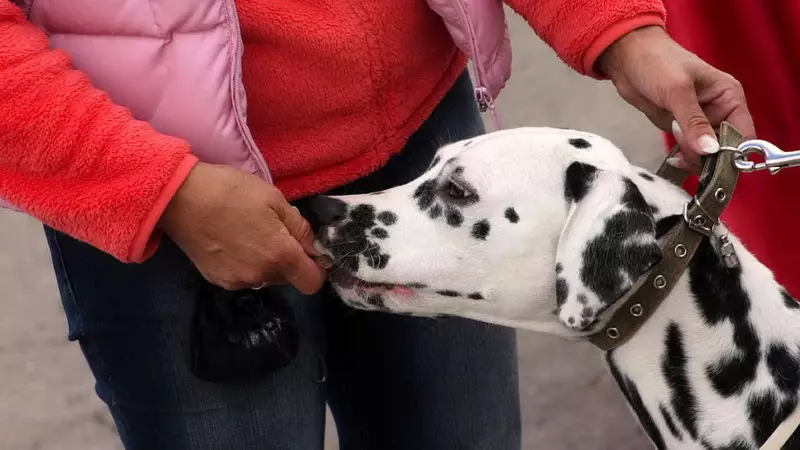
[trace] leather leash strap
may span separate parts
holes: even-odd
[[[588,340],[601,350],[608,351],[620,346],[629,340],[651,316],[669,294],[691,261],[696,251],[704,239],[711,236],[720,216],[732,197],[739,173],[734,164],[736,152],[730,150],[737,148],[744,139],[741,133],[728,123],[723,122],[718,133],[719,142],[723,149],[716,154],[705,157],[697,194],[684,210],[684,219],[672,228],[661,240],[662,259],[645,274],[638,279],[628,293],[618,300],[614,309],[608,312],[610,316],[603,329],[589,336]],[[684,172],[669,166],[665,162],[658,171],[658,175],[679,186],[687,176]],[[735,255],[727,255],[723,252],[723,257],[733,258],[730,263],[736,264]],[[674,147],[670,156],[678,151]]]

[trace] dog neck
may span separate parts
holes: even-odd
[[[612,374],[644,429],[657,448],[674,449],[757,449],[798,405],[800,386],[800,307],[776,281],[770,272],[732,236],[741,265],[738,269],[727,269],[709,240],[703,243],[678,284],[655,313],[626,344],[605,354]],[[795,433],[786,448],[800,447],[800,433]]]

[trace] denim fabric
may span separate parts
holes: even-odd
[[[512,330],[457,318],[429,319],[351,310],[342,304],[328,285],[317,295],[305,296],[290,288],[272,288],[272,294],[285,296],[294,308],[302,334],[298,357],[290,366],[254,382],[221,385],[202,382],[190,375],[186,362],[186,347],[194,297],[203,279],[179,249],[167,238],[153,257],[141,265],[126,265],[57,231],[45,227],[71,338],[79,343],[94,376],[98,396],[108,405],[126,449],[156,450],[209,449],[232,450],[279,449],[318,450],[323,448],[326,401],[334,414],[342,450],[422,450],[455,449],[515,450],[520,448],[520,422],[515,334]],[[423,126],[408,141],[402,152],[373,174],[335,191],[339,193],[370,192],[408,182],[424,171],[439,145],[485,132],[472,97],[472,84],[465,73]],[[327,367],[327,381],[319,383],[323,358]]]

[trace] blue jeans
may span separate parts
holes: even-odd
[[[171,241],[165,239],[156,254],[143,264],[124,264],[59,232],[45,228],[69,328],[69,339],[78,341],[95,378],[97,395],[108,405],[126,449],[156,450],[203,449],[238,450],[273,449],[318,450],[323,448],[326,401],[333,411],[342,449],[399,450],[477,449],[512,450],[520,449],[520,422],[515,334],[512,330],[457,318],[431,319],[348,310],[327,285],[317,295],[305,296],[290,288],[280,288],[294,309],[302,335],[298,356],[290,366],[253,382],[241,384],[213,384],[200,381],[189,373],[185,355],[193,302],[202,278],[187,258]],[[352,193],[380,190],[410,181],[424,171],[439,145],[483,133],[483,126],[472,99],[472,84],[465,73],[422,127],[409,139],[405,148],[378,171],[336,191]],[[320,383],[320,360],[327,364],[327,381]]]

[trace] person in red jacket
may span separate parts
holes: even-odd
[[[764,2],[731,2],[723,0],[696,1],[688,0],[664,0],[671,19],[666,31],[680,44],[714,66],[736,77],[742,84],[759,138],[764,139],[787,151],[800,149],[800,35],[795,28],[800,16],[800,2],[790,1]],[[800,184],[800,170],[786,169],[774,176],[764,172],[745,174],[738,181],[735,195],[722,218],[729,227],[762,262],[773,271],[777,280],[797,299],[800,295],[800,280],[795,271],[795,262],[800,254],[800,239],[792,238],[791,231],[800,227],[800,209],[794,207],[790,196]],[[697,183],[696,179],[687,180],[686,188],[693,192]],[[666,135],[667,146],[674,143],[672,136]]]
[[[325,270],[316,264],[309,224],[288,203],[320,192],[351,193],[380,190],[411,181],[426,169],[438,145],[484,133],[464,64],[440,19],[420,0],[340,1],[335,8],[319,6],[316,1],[237,0],[245,49],[242,74],[248,97],[248,125],[275,174],[275,186],[234,168],[204,163],[182,164],[190,149],[136,120],[72,68],[65,54],[48,48],[47,37],[9,3],[0,1],[0,193],[43,220],[71,336],[79,342],[97,383],[97,394],[107,403],[126,449],[322,449],[326,401],[334,413],[342,449],[519,449],[521,438],[514,331],[462,319],[436,320],[346,311],[324,285]],[[725,118],[750,135],[753,130],[739,83],[674,43],[664,32],[665,16],[660,0],[571,1],[551,0],[508,0],[565,62],[579,72],[612,80],[622,96],[667,131],[673,119],[680,122],[686,161],[719,150],[711,127]],[[289,367],[244,384],[201,383],[187,368],[184,345],[195,302],[206,280],[227,289],[261,288],[290,302],[302,335],[297,356]],[[145,247],[138,231],[150,219],[166,237],[158,247]],[[367,70],[370,89],[352,82],[351,64]],[[350,162],[346,170],[330,171],[324,161]],[[327,378],[316,370],[320,352],[327,363]],[[402,116],[397,104],[408,99],[417,99]]]

